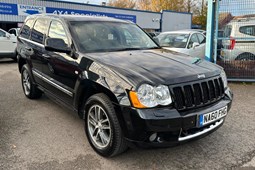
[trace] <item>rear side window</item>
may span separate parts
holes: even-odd
[[[239,28],[239,32],[240,32],[247,35],[255,36],[255,25],[252,25],[248,26],[243,26]]]
[[[206,38],[201,34],[197,34],[199,41],[200,44],[202,44],[206,42]]]
[[[44,38],[47,31],[48,26],[46,25],[48,25],[48,21],[45,19],[37,19],[37,21],[36,21],[32,30],[31,36],[31,40],[32,40],[38,43],[43,44]]]
[[[56,21],[52,21],[51,25],[50,26],[48,37],[52,38],[56,38],[63,39],[66,44],[68,45],[68,39],[67,37],[63,26],[60,22]]]
[[[25,38],[29,38],[31,30],[32,25],[33,27],[33,21],[35,20],[31,19],[28,19],[24,25],[20,33],[20,36]]]

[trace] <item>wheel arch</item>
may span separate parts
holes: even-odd
[[[123,96],[124,94],[126,97],[126,92],[122,91],[124,92],[120,95],[119,94],[115,94],[108,88],[96,82],[87,79],[80,83],[80,84],[76,91],[76,95],[74,97],[74,104],[78,111],[79,117],[83,119],[85,118],[85,110],[82,110],[84,104],[85,104],[89,97],[90,97],[95,94],[102,93],[104,93],[112,102],[115,106],[116,112],[118,109],[118,112],[120,108],[118,108],[119,102],[119,96]]]
[[[236,58],[235,60],[241,60],[241,59],[246,57],[249,58],[250,57],[255,58],[255,54],[249,52],[246,52],[239,54]]]

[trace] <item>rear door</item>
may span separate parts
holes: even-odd
[[[40,85],[45,86],[46,81],[45,81],[43,73],[43,65],[45,62],[44,57],[45,51],[44,42],[46,34],[48,29],[49,21],[47,18],[43,18],[41,17],[36,20],[32,30],[31,33],[31,50],[33,50],[33,55],[31,55],[31,60],[33,65],[33,69],[32,69],[34,76],[40,79]]]
[[[75,86],[76,81],[78,77],[78,73],[81,71],[78,68],[77,60],[73,58],[72,58],[71,54],[56,52],[46,51],[45,56],[45,61],[46,61],[43,66],[43,72],[50,81],[47,86],[47,88],[61,99],[67,103],[72,103],[73,99],[73,93]],[[48,38],[58,38],[63,39],[67,46],[71,47],[71,38],[67,36],[69,36],[68,31],[64,24],[59,20],[53,20],[51,22],[48,33]]]

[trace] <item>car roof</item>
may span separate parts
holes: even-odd
[[[196,30],[190,29],[189,30],[185,30],[171,31],[163,32],[160,34],[175,34],[173,33],[177,34],[175,33],[184,34],[188,34],[197,33],[201,33],[201,32]]]
[[[109,17],[95,16],[78,15],[64,15],[48,14],[34,14],[36,15],[31,15],[26,18],[37,18],[41,17],[52,18],[61,19],[69,21],[98,21],[113,22],[131,23],[133,23],[130,21],[122,20]]]

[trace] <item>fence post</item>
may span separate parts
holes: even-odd
[[[213,61],[213,53],[214,33],[215,17],[215,1],[217,0],[208,0],[208,5],[207,16],[207,20],[206,37],[206,48],[205,59],[208,61]]]

